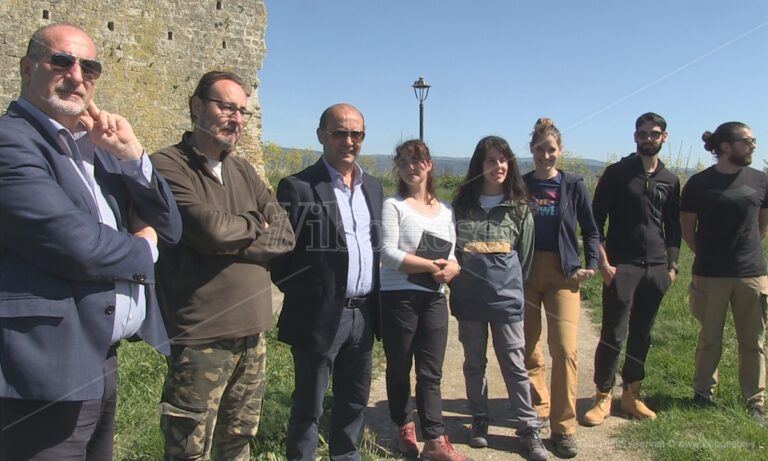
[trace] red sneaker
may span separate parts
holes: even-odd
[[[419,459],[422,461],[471,461],[471,460],[457,452],[450,443],[447,436],[444,435],[436,439],[425,441],[424,448]]]
[[[419,450],[418,448],[415,430],[415,426],[414,422],[409,422],[398,428],[397,441],[397,447],[403,456],[411,458],[415,458],[419,456]]]

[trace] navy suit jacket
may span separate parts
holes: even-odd
[[[321,352],[327,351],[338,329],[343,309],[347,281],[348,261],[347,245],[342,222],[329,172],[322,159],[298,174],[281,179],[277,191],[277,199],[286,209],[296,237],[295,250],[272,260],[271,267],[272,280],[284,294],[284,300],[278,323],[279,330],[278,339],[292,345]],[[381,184],[376,178],[364,173],[362,187],[370,213],[371,242],[374,254],[373,290],[371,296],[375,312],[374,331],[378,332],[380,311],[379,290],[379,267],[381,240],[381,215],[383,196]]]
[[[103,393],[103,363],[109,351],[114,320],[115,279],[146,284],[146,316],[138,335],[163,353],[169,353],[168,341],[154,292],[154,264],[147,241],[129,234],[129,208],[156,230],[160,241],[176,243],[181,236],[181,222],[175,202],[165,181],[155,173],[148,188],[124,176],[118,159],[97,149],[94,164],[95,177],[116,217],[118,230],[100,223],[95,201],[70,160],[36,120],[15,102],[0,119],[0,397],[46,400],[86,400],[100,398]]]

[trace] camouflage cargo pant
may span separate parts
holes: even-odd
[[[208,460],[212,454],[216,461],[248,461],[250,454],[249,442],[257,433],[265,387],[266,339],[264,333],[232,340],[223,340],[200,346],[174,347],[160,405],[160,424],[165,440],[165,460]]]

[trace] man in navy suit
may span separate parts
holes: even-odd
[[[316,134],[323,147],[322,159],[298,174],[281,179],[276,197],[286,209],[296,237],[295,250],[272,261],[272,279],[285,295],[278,325],[278,339],[291,345],[295,374],[295,386],[286,440],[287,460],[314,460],[318,441],[318,423],[323,411],[323,397],[332,376],[334,400],[328,437],[330,460],[359,460],[357,445],[363,424],[363,411],[368,401],[371,378],[371,353],[374,334],[378,329],[379,306],[379,261],[382,188],[378,180],[364,172],[356,162],[365,134],[363,115],[350,104],[336,104],[323,111]]]
[[[158,241],[173,244],[181,237],[181,221],[171,193],[163,179],[154,172],[147,155],[125,117],[99,110],[92,101],[94,86],[102,71],[93,42],[83,30],[71,25],[55,24],[36,30],[21,61],[22,94],[0,119],[0,460],[112,460],[117,366],[116,348],[121,339],[140,337],[167,355],[168,341],[154,293],[154,267]]]

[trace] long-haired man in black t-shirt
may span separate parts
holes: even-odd
[[[749,168],[756,145],[751,129],[741,122],[728,122],[719,126],[714,133],[705,132],[703,136],[706,149],[715,155],[717,164],[691,177],[683,190],[680,214],[683,238],[695,254],[692,281],[689,290],[690,309],[700,326],[695,358],[695,369],[693,383],[695,404],[705,406],[713,402],[718,379],[718,364],[721,355],[723,332],[727,308],[731,306],[738,344],[739,364],[739,379],[743,395],[752,416],[761,425],[765,425],[764,402],[766,368],[764,347],[766,299],[768,292],[768,280],[761,242],[768,230],[768,174]]]

